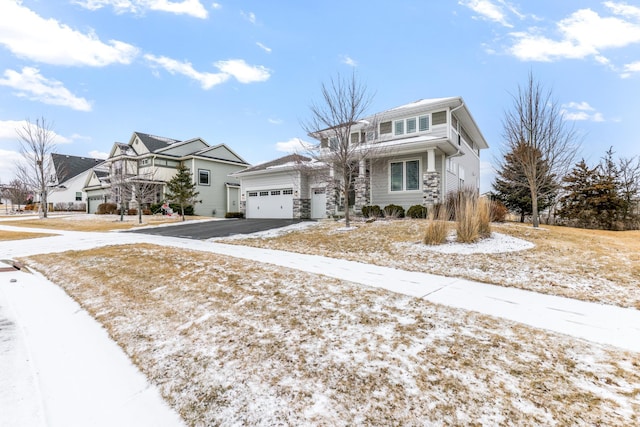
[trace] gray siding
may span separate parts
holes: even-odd
[[[191,154],[202,149],[206,148],[205,143],[200,140],[195,140],[188,143],[180,145],[175,146],[161,152],[163,154],[175,156],[179,157]]]
[[[425,171],[427,158],[425,153],[417,154],[380,159],[372,162],[371,171],[371,204],[383,207],[389,204],[396,204],[402,206],[406,209],[413,205],[422,204],[423,195],[422,188],[422,175]],[[419,158],[420,164],[420,185],[418,191],[413,191],[391,192],[389,186],[390,186],[389,177],[389,163],[394,162],[410,160],[414,160]]]
[[[199,193],[198,199],[203,201],[194,205],[194,211],[195,215],[222,217],[227,213],[227,195],[226,182],[238,182],[238,180],[227,175],[231,174],[244,168],[217,162],[212,162],[196,159],[193,161],[187,162],[187,166],[190,168],[196,183],[196,189]],[[198,185],[198,169],[202,169],[209,170],[209,185]]]

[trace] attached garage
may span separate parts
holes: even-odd
[[[253,191],[248,191],[246,195],[246,218],[293,218],[293,188],[282,188],[276,189]]]

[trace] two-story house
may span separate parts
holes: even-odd
[[[354,170],[351,195],[346,202],[332,182],[341,178],[334,173],[331,152],[336,149],[334,129],[321,130],[310,135],[319,141],[319,147],[312,157],[288,156],[243,170],[233,175],[241,179],[241,206],[247,217],[318,218],[339,214],[347,207],[358,214],[364,205],[378,205],[383,207],[389,204],[401,205],[406,209],[413,205],[431,206],[444,200],[447,193],[463,188],[480,189],[480,151],[489,147],[462,98],[452,98],[425,99],[390,109],[350,124],[349,144],[355,147],[353,151]]]
[[[49,180],[48,185],[50,191],[47,198],[48,202],[54,210],[76,210],[85,211],[87,196],[83,189],[86,179],[92,172],[92,168],[104,161],[103,159],[98,159],[94,158],[52,153],[51,159],[48,163],[50,169],[48,173]]]
[[[200,202],[194,205],[194,214],[204,216],[224,217],[226,212],[239,212],[239,180],[228,175],[250,166],[248,163],[224,144],[211,146],[201,138],[181,140],[134,132],[128,143],[114,143],[108,158],[94,169],[86,181],[84,188],[88,196],[88,213],[95,213],[99,204],[111,201],[127,208],[137,208],[131,194],[125,193],[120,194],[121,183],[133,180],[144,180],[156,185],[156,189],[150,203],[164,202],[167,182],[176,174],[176,167],[182,163],[190,170]]]

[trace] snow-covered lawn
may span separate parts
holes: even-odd
[[[62,287],[104,325],[106,329],[190,425],[467,425],[477,423],[488,425],[637,425],[640,421],[640,354],[589,343],[487,316],[431,304],[426,301],[308,273],[197,251],[140,244],[115,246],[30,257],[27,262]],[[546,260],[536,261],[535,249],[503,253],[444,254],[413,244],[407,233],[381,222],[366,230],[338,231],[332,223],[273,238],[252,240],[251,244],[284,245],[302,251],[303,235],[318,236],[313,251],[380,263],[383,258],[407,267],[467,260],[476,265],[484,258],[498,281],[513,275],[517,263],[530,270]],[[545,231],[520,230],[502,232],[543,245]],[[518,245],[526,243],[508,238],[493,241]],[[574,276],[560,268],[552,271],[566,278]],[[349,250],[343,235],[356,240]],[[525,275],[515,281],[526,282]]]
[[[354,221],[355,230],[345,231],[341,222],[303,223],[297,227],[278,232],[274,231],[263,235],[241,236],[224,240],[224,242],[340,258],[409,270],[469,279],[583,300],[636,308],[640,309],[640,231],[615,232],[577,229],[543,225],[539,230],[523,224],[494,224],[492,237],[479,243],[464,245],[451,242],[440,246],[428,246],[421,243],[426,220],[397,220],[368,223]]]

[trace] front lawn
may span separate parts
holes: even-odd
[[[640,355],[457,309],[448,308],[417,299],[316,275],[214,254],[144,244],[116,246],[31,257],[25,261],[61,286],[99,321],[190,425],[475,425],[638,425],[640,410]],[[351,246],[354,258],[396,252],[395,223],[373,225],[386,233],[370,238],[368,247]],[[334,240],[342,251],[350,242],[339,231],[317,244],[318,252],[328,251]],[[269,241],[282,243],[293,236]]]
[[[340,258],[402,269],[464,278],[578,299],[640,309],[640,231],[615,232],[611,231],[589,230],[544,225],[537,229],[519,223],[493,224],[493,231],[526,240],[536,245],[531,249],[498,253],[469,253],[465,250],[442,253],[421,243],[427,220],[407,220],[377,221],[373,223],[355,222],[357,229],[344,231],[340,222],[323,222],[315,226],[285,234],[225,240],[226,243],[246,245]]]

